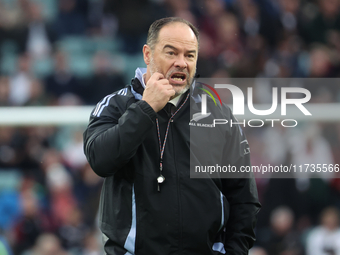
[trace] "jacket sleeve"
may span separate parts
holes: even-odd
[[[229,217],[225,229],[225,243],[224,243],[226,254],[235,255],[248,254],[249,249],[252,247],[255,241],[255,227],[257,219],[257,214],[259,211],[261,206],[258,197],[256,183],[253,174],[248,174],[244,176],[235,176],[232,178],[228,178],[222,179],[222,191],[228,201],[230,206]],[[250,166],[250,152],[248,143],[242,129],[236,124],[231,127],[231,134],[225,153],[227,162],[224,164],[229,164],[236,167],[237,170],[241,169],[241,166]],[[231,115],[234,123],[238,121]]]
[[[111,98],[107,106],[102,104],[99,112],[98,106],[92,111],[89,124],[83,135],[84,139],[84,152],[91,167],[99,176],[106,177],[112,175],[127,163],[135,154],[139,146],[145,138],[148,131],[153,127],[156,115],[153,109],[144,101],[134,102],[131,104],[119,102],[119,96]],[[125,105],[129,105],[127,108]]]

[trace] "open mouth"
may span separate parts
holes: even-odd
[[[171,79],[178,82],[182,82],[185,81],[186,77],[186,74],[182,73],[175,73],[171,75]]]

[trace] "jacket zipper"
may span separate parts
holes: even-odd
[[[180,181],[180,175],[178,171],[176,156],[176,152],[174,150],[174,164],[176,173],[177,185],[178,202],[179,214],[179,254],[183,253],[182,252],[183,247],[183,233],[182,228],[183,224],[182,213],[181,200]],[[171,133],[172,139],[172,143],[174,149],[175,147],[173,133],[173,132]],[[173,118],[171,122],[172,123],[174,122]],[[174,124],[170,124],[172,125]],[[171,129],[173,130],[173,128]]]

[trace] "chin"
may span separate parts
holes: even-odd
[[[178,85],[176,86],[177,85],[173,85],[173,87],[175,91],[175,97],[179,96],[180,95],[181,95],[187,91],[188,88],[189,90],[190,85],[184,85],[179,87]]]

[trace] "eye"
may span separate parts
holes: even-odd
[[[174,56],[176,54],[174,53],[176,52],[170,51],[166,53],[169,54],[167,55]]]
[[[188,54],[188,58],[193,58],[196,57],[192,54]]]

